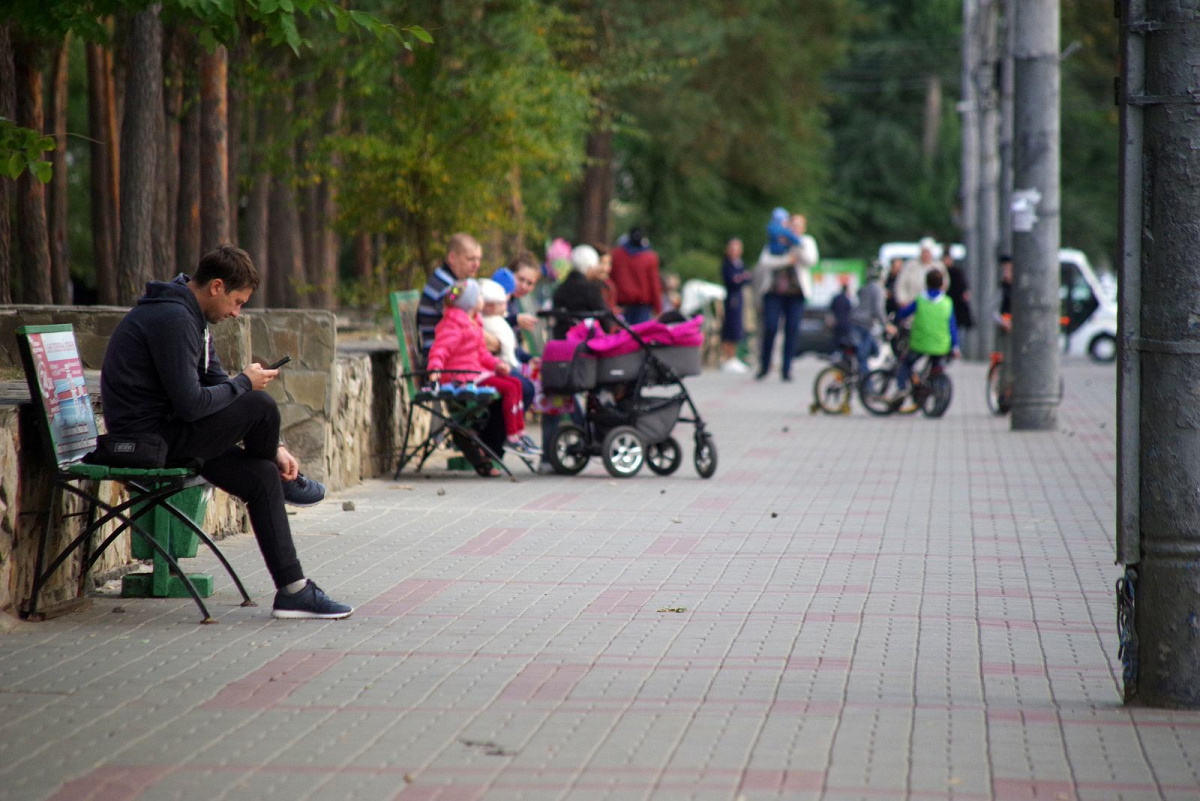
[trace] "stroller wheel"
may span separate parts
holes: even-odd
[[[604,465],[609,474],[617,478],[629,478],[639,472],[645,460],[645,449],[642,438],[635,428],[628,426],[619,426],[612,429],[605,438],[603,446]]]
[[[694,462],[697,473],[702,478],[706,479],[710,478],[715,474],[718,462],[717,451],[715,444],[710,436],[704,434],[702,437],[698,437],[694,454]]]
[[[584,469],[589,461],[589,455],[587,449],[586,434],[579,426],[571,424],[562,424],[554,436],[547,458],[556,472],[563,475],[576,475]]]
[[[648,468],[657,475],[666,476],[676,472],[682,461],[682,453],[679,443],[673,438],[669,437],[665,440],[648,447],[646,457],[646,463]]]

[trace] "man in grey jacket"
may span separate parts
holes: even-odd
[[[216,486],[245,501],[255,537],[277,589],[272,613],[273,617],[334,619],[348,617],[354,609],[331,599],[313,582],[304,578],[283,504],[312,505],[324,498],[324,487],[300,474],[297,460],[280,443],[280,413],[273,398],[263,390],[279,373],[253,362],[232,379],[221,367],[208,326],[239,315],[260,280],[246,251],[224,244],[202,258],[193,278],[182,274],[169,282],[148,282],[146,293],[115,329],[105,355],[101,379],[103,411],[108,432],[117,435],[159,435],[166,441],[168,463],[201,462],[201,476]]]
[[[888,321],[885,311],[885,291],[881,283],[882,269],[879,264],[872,264],[868,269],[865,281],[858,294],[858,303],[850,313],[851,335],[857,353],[858,369],[864,375],[868,369],[868,359],[876,352],[875,329],[876,322],[890,335],[894,333],[894,327]]]

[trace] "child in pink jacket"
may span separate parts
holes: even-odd
[[[427,365],[429,371],[441,371],[438,381],[474,381],[477,385],[495,388],[500,393],[508,445],[517,453],[533,456],[540,455],[541,451],[525,433],[521,381],[509,374],[510,366],[487,351],[481,322],[478,317],[483,305],[483,298],[478,282],[471,278],[451,285],[444,295],[445,312],[436,327]]]

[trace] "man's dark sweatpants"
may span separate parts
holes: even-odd
[[[193,458],[203,459],[202,476],[214,485],[246,502],[252,528],[267,567],[277,588],[304,578],[286,515],[279,469],[275,461],[280,436],[280,414],[274,399],[264,391],[249,391],[220,411],[190,423],[177,422],[164,431],[170,461],[182,461]]]

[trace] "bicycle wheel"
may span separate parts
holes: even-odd
[[[814,403],[823,411],[828,414],[844,414],[849,413],[849,404],[850,392],[849,377],[843,367],[836,365],[831,365],[820,371],[815,378],[813,387],[814,395]]]
[[[894,411],[890,400],[895,391],[896,376],[892,370],[884,369],[871,370],[860,382],[859,391],[860,401],[870,413],[881,416],[886,416]]]
[[[926,378],[926,392],[921,405],[921,410],[927,417],[938,418],[945,414],[950,404],[952,396],[952,383],[949,377],[943,373],[939,373]]]
[[[993,363],[988,369],[986,383],[986,398],[988,407],[991,413],[998,416],[1003,414],[1005,410],[1001,410],[1001,389],[1000,385],[1001,367],[1000,363]]]

